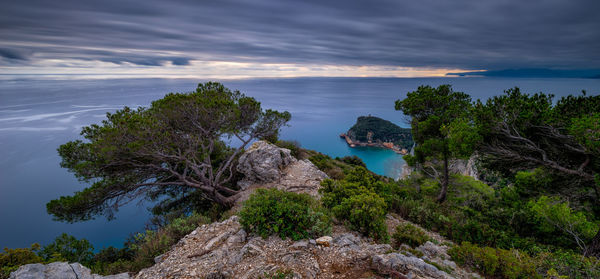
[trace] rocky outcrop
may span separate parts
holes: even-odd
[[[328,177],[325,173],[321,171],[308,160],[298,160],[292,156],[290,150],[284,148],[280,148],[264,141],[256,142],[240,157],[237,170],[245,176],[238,184],[240,188],[246,190],[237,202],[243,201],[257,188],[275,188],[289,192],[306,193],[317,197],[321,181]]]
[[[280,148],[274,145],[264,141],[257,141],[251,145],[249,149],[244,152],[240,157],[237,167],[237,171],[244,174],[244,179],[237,184],[243,189],[254,183],[267,183],[277,181],[282,175],[282,170],[288,165],[296,160],[291,154],[290,150],[284,148]]]
[[[294,241],[273,236],[266,239],[248,234],[241,226],[236,215],[224,221],[201,226],[178,242],[171,250],[163,255],[159,263],[138,273],[134,278],[138,279],[179,278],[266,278],[279,272],[291,274],[295,278],[470,278],[480,278],[475,274],[471,274],[459,268],[451,261],[444,262],[441,258],[447,257],[447,247],[436,245],[430,242],[416,249],[425,254],[420,258],[404,251],[394,249],[388,244],[377,244],[370,239],[349,231],[342,226],[335,226],[331,235],[316,239]],[[444,268],[440,270],[436,265]]]
[[[10,274],[10,279],[130,279],[129,275],[125,273],[115,275],[103,276],[91,273],[90,269],[87,268],[78,263],[54,262],[46,265],[42,264],[30,264],[24,265]]]

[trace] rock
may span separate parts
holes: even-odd
[[[447,247],[443,247],[435,245],[435,244],[430,241],[427,241],[427,242],[420,246],[415,249],[421,252],[426,256],[430,258],[432,258],[442,256],[447,256]]]
[[[317,239],[316,238],[316,243],[321,246],[328,247],[329,247],[333,239],[331,236],[324,236]]]
[[[24,265],[10,274],[10,279],[130,279],[129,275],[125,273],[115,275],[103,276],[91,273],[90,269],[87,268],[78,263],[74,263],[70,264],[66,262],[54,262],[46,265],[40,264],[32,264]]]
[[[317,245],[316,240],[312,239],[310,239],[309,242],[310,245]]]
[[[163,256],[162,254],[160,255],[155,257],[154,260],[155,263],[158,263],[162,261]]]
[[[387,254],[374,255],[372,258],[372,268],[382,274],[388,274],[396,272],[403,274],[407,274],[411,272],[415,273],[419,276],[429,278],[444,279],[452,277],[446,273],[437,269],[436,267],[416,257],[407,256],[397,253],[391,253]]]
[[[240,156],[237,167],[238,172],[242,173],[245,177],[238,185],[240,188],[245,189],[249,186],[256,183],[265,183],[278,181],[282,175],[281,171],[288,165],[297,160],[291,155],[291,151],[288,149],[278,147],[265,141],[257,141],[251,145],[249,149],[247,150]]]
[[[350,233],[346,233],[337,237],[333,240],[334,244],[335,244],[341,247],[350,246],[357,246],[360,242],[360,238]]]
[[[304,240],[302,241],[300,241],[296,242],[290,246],[290,249],[297,250],[305,249],[307,248],[309,244],[308,241]]]

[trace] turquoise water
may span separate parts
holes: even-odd
[[[114,221],[107,221],[103,216],[91,221],[72,224],[56,222],[46,213],[45,204],[50,200],[82,190],[86,186],[65,169],[60,168],[56,148],[67,141],[79,139],[80,127],[101,121],[106,113],[127,106],[145,106],[169,92],[185,92],[194,90],[199,80],[175,79],[123,79],[119,80],[4,80],[0,81],[0,222],[0,247],[26,247],[35,241],[46,245],[62,232],[88,239],[98,249],[109,245],[120,246],[131,233],[143,230],[148,219],[147,203],[132,203],[120,209]],[[403,115],[394,110],[394,101],[423,84],[435,86],[448,83],[452,84],[455,90],[469,93],[475,98],[487,98],[517,85],[526,92],[546,92],[562,96],[570,93],[577,94],[584,88],[590,94],[600,94],[600,79],[518,79],[496,78],[301,78],[289,79],[222,80],[228,88],[239,90],[258,99],[265,108],[289,111],[293,115],[289,126],[282,129],[281,138],[299,141],[303,147],[316,150],[334,157],[339,156],[356,155],[363,159],[369,168],[376,173],[396,177],[403,162],[402,157],[389,150],[372,148],[351,148],[338,136],[350,128],[359,116],[371,114],[391,121],[402,127],[408,126]]]

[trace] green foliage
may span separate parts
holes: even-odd
[[[342,200],[341,204],[337,205],[332,208],[334,215],[338,218],[347,221],[349,228],[357,231],[374,238],[382,241],[387,242],[388,238],[387,229],[385,224],[386,206],[385,200],[373,192],[369,192],[351,196]]]
[[[539,251],[535,254],[531,254],[515,249],[503,249],[487,247],[482,247],[465,241],[461,245],[457,245],[451,248],[448,252],[454,261],[460,265],[467,266],[487,276],[495,278],[600,278],[600,261],[594,257],[585,257],[572,252],[557,250],[552,252],[548,251]]]
[[[364,168],[358,167],[348,172],[343,180],[336,181],[328,179],[323,181],[320,191],[322,194],[322,202],[324,206],[331,209],[337,219],[344,220],[351,229],[356,230],[364,234],[386,242],[389,238],[385,224],[385,216],[387,212],[387,207],[386,200],[376,193],[385,194],[387,185],[369,172]]]
[[[404,223],[397,226],[394,233],[392,237],[395,246],[398,247],[402,244],[406,244],[414,248],[419,246],[430,240],[426,233],[421,229],[409,223]]]
[[[461,243],[463,244],[452,247],[448,252],[454,261],[461,265],[465,265],[471,267],[487,276],[498,278],[544,278],[537,273],[535,262],[528,254],[514,249],[509,250],[501,249],[496,249],[488,247],[482,247],[466,242]]]
[[[559,230],[558,234],[563,233],[568,235],[580,247],[582,251],[586,251],[586,243],[593,238],[598,231],[598,225],[589,221],[587,216],[582,212],[574,212],[567,202],[560,202],[561,199],[542,196],[539,199],[530,201],[529,205],[536,214],[536,217],[542,220],[540,229],[549,232],[554,232],[555,230]]]
[[[541,93],[531,95],[521,92],[517,87],[506,91],[503,95],[490,98],[485,102],[479,101],[474,105],[473,117],[483,139],[476,150],[485,158],[484,167],[501,173],[506,177],[510,177],[519,171],[529,171],[533,169],[542,169],[551,175],[553,187],[542,189],[542,192],[558,193],[581,205],[589,203],[592,195],[595,203],[599,199],[595,191],[594,175],[600,171],[599,151],[597,147],[598,125],[598,108],[600,108],[600,96],[569,96],[561,98],[555,103],[552,95]]]
[[[576,140],[588,149],[596,154],[600,154],[600,113],[594,113],[590,115],[583,115],[583,116],[571,119],[571,124],[569,127],[569,134],[575,136]]]
[[[277,271],[270,273],[265,272],[263,275],[264,276],[259,276],[259,279],[289,279],[294,278],[294,274],[292,270],[277,270]]]
[[[396,101],[395,106],[396,110],[400,110],[406,115],[411,117],[411,123],[413,138],[416,144],[414,151],[415,156],[407,156],[406,160],[412,165],[428,162],[432,163],[443,162],[443,169],[442,186],[437,200],[441,202],[445,200],[448,186],[448,160],[452,158],[461,158],[470,156],[474,145],[481,140],[475,127],[468,117],[471,106],[471,97],[463,92],[454,92],[450,85],[442,85],[436,88],[428,86],[421,86],[415,91],[407,93],[406,99]]]
[[[318,237],[330,232],[331,228],[330,218],[326,211],[322,208],[316,200],[308,195],[282,191],[275,189],[258,189],[244,204],[243,209],[239,212],[240,222],[247,231],[256,233],[264,238],[270,235],[278,235],[282,238],[289,237],[294,240]]]
[[[553,185],[553,181],[552,177],[548,175],[548,173],[541,168],[537,168],[531,171],[520,171],[515,174],[514,179],[514,186],[520,197],[531,197],[536,196],[542,193],[550,191]]]
[[[406,149],[411,149],[413,145],[412,135],[410,129],[401,128],[389,121],[373,116],[360,116],[355,124],[348,130],[348,136],[354,140],[364,142],[368,142],[368,133],[372,131],[372,141],[375,142],[379,141],[384,142],[393,142],[394,144]]]
[[[330,178],[335,179],[343,179],[346,172],[348,172],[356,167],[361,167],[366,168],[366,166],[362,160],[356,156],[348,156],[341,158],[336,158],[334,159],[327,155],[326,155],[312,151],[307,151],[310,153],[308,159],[318,168],[322,171],[326,173]]]
[[[59,236],[51,243],[45,246],[40,250],[39,255],[46,261],[59,261],[78,262],[85,265],[90,263],[92,261],[94,248],[87,239],[77,239],[73,236],[64,233]]]
[[[35,253],[40,249],[40,245],[36,243],[33,243],[30,248],[18,248],[14,249],[4,248],[4,251],[0,253],[0,279],[8,279],[11,272],[15,271],[19,266],[27,264],[43,262],[43,259]]]
[[[155,200],[165,196],[176,197],[183,202],[194,191],[202,192],[196,197],[204,197],[227,207],[232,205],[239,196],[239,192],[235,187],[233,167],[237,158],[248,144],[256,139],[275,138],[280,130],[292,117],[289,113],[262,109],[258,101],[239,92],[230,90],[219,83],[210,82],[198,85],[196,92],[167,94],[164,98],[154,101],[149,108],[132,109],[127,107],[107,115],[100,125],[94,124],[83,128],[81,133],[86,141],[76,140],[59,146],[58,152],[62,159],[61,166],[70,170],[80,180],[91,184],[91,186],[71,196],[62,197],[47,204],[47,210],[58,220],[72,222],[90,219],[99,214],[104,214],[110,218],[119,204],[143,195]],[[227,146],[224,140],[233,137],[240,140],[241,144],[234,148]]]

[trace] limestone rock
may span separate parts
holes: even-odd
[[[388,254],[373,255],[372,260],[372,265],[375,270],[382,274],[392,274],[397,273],[404,274],[415,273],[421,277],[432,278],[437,278],[441,279],[452,278],[449,274],[439,270],[434,266],[417,257],[404,255],[399,253],[390,253]]]
[[[257,141],[251,145],[249,149],[247,150],[240,156],[237,167],[237,171],[245,175],[245,178],[238,184],[243,190],[252,184],[257,183],[265,183],[278,181],[282,175],[282,170],[288,165],[297,160],[291,155],[291,151],[288,149],[278,147],[265,141]]]
[[[317,238],[316,241],[317,244],[323,246],[328,247],[330,246],[333,239],[331,236],[322,236],[324,237]]]
[[[74,263],[70,264],[66,262],[54,262],[46,265],[42,264],[30,264],[24,265],[10,274],[10,279],[130,279],[129,275],[126,273],[117,274],[117,275],[102,276],[95,274],[91,274],[91,270],[78,263]]]

